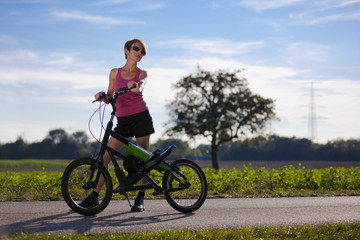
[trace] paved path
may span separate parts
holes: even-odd
[[[145,200],[146,211],[141,213],[132,213],[126,201],[112,201],[104,211],[96,216],[82,216],[69,209],[65,202],[60,201],[38,202],[0,202],[0,235],[11,235],[21,232],[27,233],[31,232],[42,233],[84,233],[89,234],[94,233],[148,231],[170,229],[184,229],[217,228],[280,225],[311,224],[317,224],[329,222],[360,222],[360,197],[319,197],[307,198],[270,198],[218,199],[207,199],[204,205],[195,213],[187,214],[180,213],[172,209],[165,200]]]

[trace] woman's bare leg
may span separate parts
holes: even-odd
[[[137,197],[136,198],[134,204],[131,209],[131,211],[136,212],[140,212],[144,211],[144,205],[143,201],[145,194],[145,190],[140,190]],[[136,141],[139,146],[149,151],[150,147],[150,136],[144,136],[146,137],[142,137],[136,138]],[[145,177],[138,182],[142,185],[145,184],[147,184],[148,182]]]
[[[142,137],[136,138],[137,145],[138,145],[143,148],[147,150],[148,151],[150,151],[150,136],[146,136]],[[142,179],[141,179],[139,183],[142,184],[146,184],[149,182],[144,178]],[[140,190],[140,192],[144,192],[145,194],[146,190]]]

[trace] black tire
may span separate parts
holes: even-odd
[[[205,201],[207,194],[207,181],[205,175],[200,167],[195,163],[189,160],[185,159],[181,159],[173,162],[172,164],[182,172],[188,179],[188,182],[192,185],[185,189],[177,191],[172,192],[168,192],[164,194],[167,201],[175,210],[186,213],[194,212],[202,206]],[[183,185],[186,181],[178,174],[171,170],[167,170],[169,171],[165,171],[163,178],[163,189],[172,189],[177,188]]]
[[[61,188],[63,197],[68,206],[73,210],[78,213],[84,215],[94,215],[99,213],[105,209],[108,205],[111,199],[112,195],[113,186],[111,178],[109,173],[107,169],[103,167],[102,170],[102,175],[104,178],[105,182],[100,193],[98,198],[99,202],[97,206],[90,208],[81,207],[79,204],[82,200],[90,194],[93,189],[84,189],[83,185],[89,181],[90,174],[91,170],[89,169],[95,166],[96,160],[91,158],[79,158],[70,163],[66,168],[63,174],[62,179]],[[93,180],[95,179],[97,170],[96,170],[94,175]]]

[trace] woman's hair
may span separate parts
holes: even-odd
[[[147,51],[145,42],[144,41],[140,39],[134,38],[135,39],[131,39],[126,42],[124,46],[124,51],[126,48],[129,52],[131,50],[131,46],[135,43],[137,42],[141,44],[143,49],[144,49],[145,53],[144,55],[146,55]],[[125,51],[125,57],[127,60],[127,55]]]

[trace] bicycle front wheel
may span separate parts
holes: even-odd
[[[206,198],[207,194],[207,181],[205,175],[200,167],[195,163],[189,160],[185,159],[181,159],[173,162],[172,165],[178,169],[181,173],[171,170],[165,171],[163,178],[163,188],[168,191],[164,194],[167,201],[174,209],[181,212],[188,213],[195,211],[200,208],[203,204]]]
[[[89,181],[94,181],[98,170],[95,166],[96,162],[96,159],[88,158],[81,158],[75,160],[68,165],[63,173],[61,187],[63,197],[68,206],[73,210],[78,213],[84,215],[92,215],[97,214],[104,210],[107,206],[111,200],[113,187],[112,182],[110,175],[108,171],[105,167],[102,168],[101,177],[104,181],[104,184],[99,194],[98,200],[92,205],[82,206],[81,202],[92,192],[93,188],[86,186]],[[91,174],[93,175],[92,179],[90,179]]]

